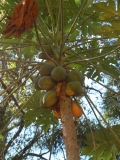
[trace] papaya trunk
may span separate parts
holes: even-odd
[[[67,160],[80,160],[79,153],[79,148],[77,142],[77,137],[76,130],[72,114],[71,109],[71,101],[70,97],[66,96],[65,91],[65,84],[63,84],[61,89],[60,98],[61,98],[59,103],[60,105],[61,118],[63,129],[63,137],[65,145],[66,153]]]

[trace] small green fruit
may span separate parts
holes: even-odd
[[[79,81],[82,85],[83,85],[85,77],[84,79],[84,77],[82,73],[76,70],[73,70],[69,72],[67,76],[67,82]]]
[[[52,71],[55,67],[54,65],[50,64],[45,64],[41,66],[39,72],[41,76],[50,76]]]
[[[38,82],[41,77],[40,75],[39,77],[35,78],[34,81],[34,88],[37,90],[41,90],[41,88],[38,84]]]
[[[43,105],[50,108],[51,107],[56,104],[56,103],[58,99],[57,94],[55,90],[51,90],[47,92],[43,97],[42,102],[43,100]]]
[[[65,80],[66,76],[66,71],[63,67],[59,66],[58,66],[54,68],[51,73],[51,77],[56,81],[58,82],[61,81]]]
[[[56,82],[53,80],[51,76],[44,76],[40,78],[38,82],[38,86],[42,89],[45,90],[49,90],[55,87],[56,86]]]

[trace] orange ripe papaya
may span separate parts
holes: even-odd
[[[79,105],[77,101],[73,100],[72,100],[71,104],[71,108],[73,116],[76,118],[77,118],[81,117],[83,113],[82,110],[81,106]]]
[[[61,119],[61,115],[60,112],[55,111],[57,110],[52,110],[53,115],[57,118],[60,119]]]

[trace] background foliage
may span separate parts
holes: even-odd
[[[81,147],[80,153],[84,156],[88,156],[88,159],[92,160],[97,158],[103,160],[115,160],[120,153],[120,139],[120,128],[119,124],[120,112],[120,67],[119,36],[120,32],[119,25],[120,17],[119,2],[111,0],[104,2],[97,2],[90,0],[66,0],[62,1],[56,0],[35,0],[38,4],[39,14],[36,22],[37,26],[37,30],[40,37],[41,42],[43,46],[47,44],[53,51],[51,58],[57,61],[61,59],[62,63],[82,72],[85,76],[85,89],[87,93],[86,97],[80,97],[79,101],[87,117],[87,121],[83,115],[81,118],[75,120],[78,137],[78,142]],[[51,159],[52,154],[55,157],[60,154],[65,160],[64,146],[62,136],[62,129],[61,122],[53,116],[50,110],[44,109],[40,106],[39,101],[40,97],[43,93],[43,91],[36,91],[34,87],[34,78],[39,76],[39,68],[46,60],[39,59],[40,54],[42,53],[34,26],[29,32],[25,32],[19,39],[13,36],[6,39],[2,33],[5,28],[5,24],[7,20],[7,16],[12,14],[15,4],[21,1],[9,0],[7,1],[2,1],[0,6],[1,12],[0,29],[1,33],[0,48],[0,113],[0,149],[1,157],[5,159],[32,159],[33,156],[37,159]],[[58,40],[59,35],[62,35],[62,40]],[[49,158],[44,158],[49,156]]]

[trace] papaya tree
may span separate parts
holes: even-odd
[[[6,2],[2,1],[1,8],[1,52],[0,50],[1,58],[1,76],[0,80],[2,90],[0,94],[1,98],[1,108],[5,111],[6,104],[12,107],[12,117],[4,127],[1,124],[1,137],[3,138],[5,130],[14,119],[18,117],[21,123],[21,127],[28,126],[34,122],[35,124],[40,126],[44,131],[48,131],[51,125],[61,123],[62,127],[63,141],[64,139],[67,160],[79,160],[81,151],[78,142],[75,121],[83,115],[88,123],[86,114],[83,107],[80,105],[82,100],[85,99],[90,107],[92,112],[95,116],[100,126],[100,131],[104,133],[110,133],[110,139],[114,138],[117,150],[119,151],[120,137],[119,133],[115,127],[111,127],[102,114],[99,109],[89,95],[88,90],[90,90],[88,82],[88,79],[103,87],[118,96],[120,92],[110,88],[105,85],[103,74],[109,76],[113,79],[119,80],[119,69],[116,67],[119,48],[119,35],[120,31],[119,22],[120,11],[118,9],[118,4],[111,0],[107,2],[102,2],[96,3],[91,0],[26,0],[19,1],[9,0]],[[87,151],[91,153],[93,159],[98,159],[107,150],[109,150],[108,139],[106,141],[107,145],[103,148],[97,143],[98,129],[94,135],[90,126],[91,138],[88,133],[87,138],[92,139],[87,145],[92,144],[92,147],[85,148],[82,153],[84,155]],[[109,158],[114,158],[113,154],[109,153]],[[96,114],[97,113],[102,120],[102,124],[100,121]],[[98,152],[100,146],[103,149],[102,152]],[[110,42],[114,37],[114,44]],[[99,89],[94,88],[93,90],[97,90],[99,93]],[[101,125],[106,125],[106,129]],[[107,137],[103,134],[105,139]]]

